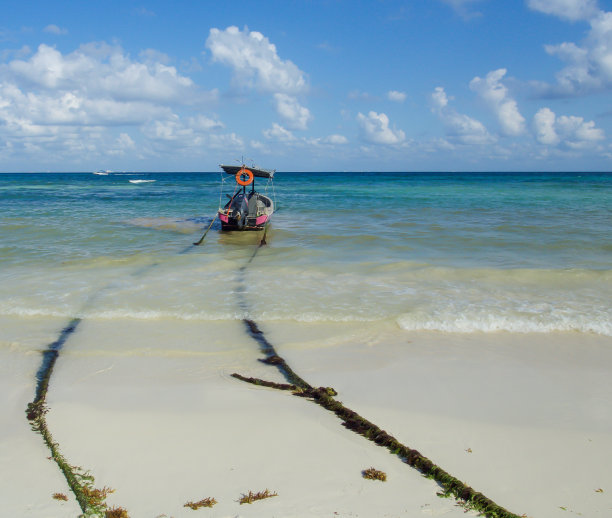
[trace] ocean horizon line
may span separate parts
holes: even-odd
[[[585,175],[612,175],[612,170],[606,170],[598,171],[594,170],[586,171],[573,170],[563,171],[542,171],[538,170],[528,171],[506,171],[498,170],[494,171],[478,170],[464,170],[460,171],[452,170],[416,171],[392,170],[318,170],[314,171],[308,170],[274,170],[278,174],[302,174],[306,173],[313,174],[395,174],[418,175],[446,175],[448,174],[467,175],[574,175],[578,174]],[[213,171],[183,171],[179,170],[173,171],[153,171],[137,170],[131,171],[127,170],[117,171],[110,170],[103,173],[110,175],[147,174],[217,174],[221,172],[217,170]],[[94,171],[84,171],[0,171],[0,175],[23,174],[95,174],[100,172]]]

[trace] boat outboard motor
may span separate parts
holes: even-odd
[[[245,225],[248,211],[248,204],[246,199],[243,194],[239,194],[234,197],[231,203],[231,208],[233,212],[233,217],[235,220],[235,224],[240,231]]]

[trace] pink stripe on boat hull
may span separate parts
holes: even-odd
[[[220,220],[224,222],[224,223],[228,223],[229,220],[227,215],[221,214],[219,214],[219,216]]]
[[[261,216],[257,217],[255,223],[256,225],[260,225],[266,222],[267,218],[266,214]]]

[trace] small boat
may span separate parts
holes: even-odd
[[[109,170],[99,170],[92,173],[95,175],[107,175],[112,172]]]
[[[232,194],[225,193],[229,201],[224,205],[219,207],[218,215],[221,222],[222,230],[262,230],[270,220],[275,208],[273,199],[267,195],[268,188],[271,184],[273,190],[273,179],[275,170],[268,170],[256,167],[246,167],[244,164],[240,166],[228,165],[219,165],[224,173],[233,177],[234,181]],[[263,194],[256,190],[256,179],[267,179]],[[231,178],[222,176],[222,183],[221,196],[223,196],[223,184]]]

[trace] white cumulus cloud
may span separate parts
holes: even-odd
[[[584,121],[583,117],[573,116],[560,116],[557,121],[558,132],[567,139],[570,144],[593,143],[605,139],[603,130],[596,128],[594,121]]]
[[[312,117],[308,109],[302,106],[295,97],[282,93],[276,93],[274,96],[278,113],[287,123],[292,129],[305,130]]]
[[[496,115],[500,124],[502,131],[505,135],[516,136],[522,134],[525,129],[525,118],[520,113],[516,101],[509,96],[507,87],[501,82],[507,71],[503,68],[488,73],[486,78],[475,77],[470,83],[470,88],[479,94],[491,108]]]
[[[546,84],[542,85],[544,94],[569,96],[574,95],[581,95],[593,91],[612,88],[612,12],[607,12],[599,9],[596,0],[530,0],[529,6],[533,9],[565,19],[573,21],[588,21],[590,28],[584,41],[578,43],[569,41],[545,45],[546,52],[557,57],[567,65],[557,75],[557,84],[552,86]]]
[[[339,134],[333,134],[324,138],[323,141],[325,143],[335,145],[343,145],[348,143],[348,139],[344,136]]]
[[[457,13],[465,19],[468,20],[475,17],[481,16],[481,12],[469,10],[473,3],[474,4],[483,1],[481,0],[441,0],[442,2],[447,4],[451,6]]]
[[[135,147],[135,143],[129,135],[125,133],[121,133],[117,139],[117,145],[122,149],[131,149]]]
[[[46,26],[43,30],[44,32],[52,34],[61,35],[67,34],[68,31],[54,24],[51,24]]]
[[[377,113],[371,110],[367,116],[359,112],[357,118],[361,131],[362,137],[368,142],[378,144],[398,144],[405,140],[405,135],[403,131],[389,128],[389,119],[387,115],[383,113]]]
[[[541,109],[534,115],[533,124],[537,140],[542,144],[555,146],[561,144],[571,148],[583,148],[592,146],[605,138],[603,130],[596,128],[594,121],[585,121],[584,118],[576,116],[561,116],[557,117],[553,111],[546,107]]]
[[[283,60],[279,57],[275,46],[261,33],[245,28],[242,32],[236,26],[231,26],[224,30],[212,28],[205,45],[210,51],[214,60],[231,66],[234,71],[235,81],[268,92],[295,95],[306,91],[307,85],[305,74],[290,60]]]
[[[337,146],[342,146],[348,144],[348,140],[345,136],[338,134],[333,134],[325,137],[310,138],[304,139],[304,143],[313,147],[320,148],[326,147],[327,148],[334,148]]]
[[[119,102],[111,98],[87,97],[85,93],[77,91],[55,92],[44,91],[39,93],[31,91],[22,91],[16,85],[6,84],[0,84],[0,121],[12,122],[13,130],[20,134],[18,127],[43,126],[102,126],[135,125],[142,123],[152,118],[166,117],[171,112],[169,108],[142,101]]]
[[[399,102],[404,102],[406,98],[406,93],[398,91],[392,90],[387,93],[387,97],[390,101]]]
[[[541,108],[534,116],[533,123],[537,141],[542,144],[551,145],[556,145],[560,140],[555,128],[556,116],[549,108]]]
[[[306,76],[292,61],[280,59],[274,44],[260,32],[250,31],[246,28],[242,31],[233,25],[223,30],[212,28],[205,45],[211,52],[213,61],[219,62],[232,67],[234,74],[233,82],[244,88],[252,88],[258,91],[273,95],[277,112],[285,125],[294,130],[305,130],[312,119],[310,111],[298,101],[297,96],[308,91]],[[268,131],[274,133],[274,129]]]
[[[532,9],[547,14],[553,15],[573,21],[589,19],[597,13],[598,9],[596,0],[528,0],[527,4]]]
[[[459,113],[449,105],[449,99],[443,87],[436,87],[434,91],[431,95],[432,107],[432,111],[437,114],[446,127],[448,136],[462,144],[485,144],[490,143],[494,140],[481,122],[466,115]]]
[[[274,123],[271,129],[266,130],[265,129],[263,133],[266,138],[270,140],[274,140],[284,142],[292,142],[296,140],[296,138],[293,133],[282,126],[276,123]]]
[[[126,153],[131,152],[136,149],[136,145],[132,138],[126,133],[121,133],[114,143],[107,151],[108,154],[112,156],[124,156]]]
[[[173,140],[187,139],[192,141],[206,132],[216,131],[223,125],[198,117],[182,123],[174,110],[184,105],[197,106],[216,98],[216,92],[203,92],[187,77],[181,74],[173,67],[159,61],[161,53],[147,52],[146,62],[133,59],[117,46],[97,43],[84,45],[66,55],[53,47],[43,44],[33,53],[19,57],[0,65],[0,138],[13,155],[22,154],[31,158],[37,154],[49,156],[49,150],[55,159],[64,160],[72,154],[73,158],[82,160],[86,149],[88,154],[105,153],[121,154],[136,145],[140,137]]]
[[[17,59],[0,68],[0,77],[30,89],[41,90],[82,92],[89,97],[102,97],[107,96],[120,101],[130,100],[184,103],[202,97],[191,79],[179,74],[176,68],[157,62],[144,63],[135,61],[123,53],[122,48],[101,44],[84,45],[74,52],[64,55],[56,49],[41,43],[36,53],[27,60]]]
[[[436,87],[431,95],[433,106],[434,109],[440,111],[444,109],[448,106],[449,100],[447,95],[443,87]]]
[[[188,150],[192,152],[201,148],[239,147],[243,147],[243,141],[233,133],[225,134],[213,131],[223,127],[221,123],[200,115],[193,117],[181,118],[175,114],[163,119],[153,120],[142,126],[142,132],[153,144],[153,148],[156,152],[165,151],[175,152],[181,150]]]

